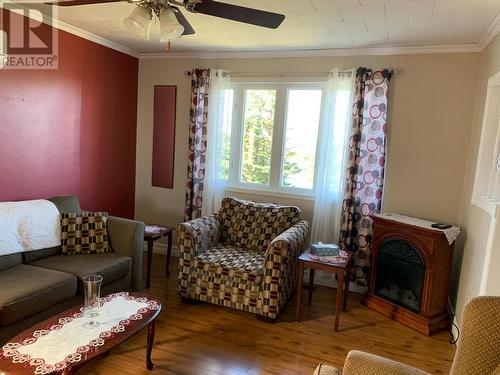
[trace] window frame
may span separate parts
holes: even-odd
[[[264,193],[295,196],[308,198],[312,198],[315,192],[317,169],[317,155],[318,139],[316,143],[315,167],[312,189],[289,187],[282,186],[285,144],[288,97],[289,90],[302,90],[306,89],[315,90],[321,90],[320,114],[318,128],[318,136],[319,136],[325,102],[325,97],[327,81],[289,82],[269,81],[249,82],[245,81],[232,83],[231,88],[233,92],[233,111],[231,131],[231,146],[229,168],[229,176],[227,190],[264,194]],[[275,90],[276,92],[271,159],[269,185],[250,183],[242,181],[243,143],[246,90],[250,89]]]

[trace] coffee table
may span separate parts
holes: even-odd
[[[88,318],[83,316],[81,305],[54,316],[26,330],[6,343],[0,351],[0,374],[71,374],[86,363],[106,353],[144,328],[148,325],[148,334],[146,352],[146,366],[148,370],[152,370],[153,366],[151,355],[155,331],[155,319],[161,311],[161,303],[155,298],[146,294],[123,292],[118,292],[101,298],[101,314],[93,320],[100,322],[96,328],[86,328],[82,325]]]

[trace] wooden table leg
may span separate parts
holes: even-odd
[[[147,241],[147,271],[146,284],[146,288],[150,288],[151,271],[152,263],[153,245],[153,241],[149,239]]]
[[[297,275],[297,280],[296,301],[296,315],[295,319],[298,323],[300,321],[301,305],[302,290],[303,278],[303,272],[304,270],[303,263],[299,261]]]
[[[345,286],[343,302],[343,310],[346,311],[347,311],[347,304],[348,300],[349,288],[350,284],[351,276],[350,264],[348,264],[346,268],[346,277],[344,282]]]
[[[311,268],[309,270],[309,289],[308,300],[308,304],[311,304],[312,302],[312,296],[314,283],[315,269]]]
[[[170,231],[167,238],[168,240],[167,250],[166,269],[166,276],[168,276],[170,275],[169,268],[171,255],[172,249],[172,231]]]
[[[155,322],[154,320],[149,323],[148,328],[147,342],[146,359],[146,367],[148,370],[152,370],[154,365],[151,359],[152,349],[154,341],[155,331]]]
[[[340,315],[342,308],[343,292],[344,274],[343,270],[340,270],[340,272],[337,272],[337,282],[338,282],[336,298],[336,307],[335,324],[334,328],[335,332],[338,332],[339,320]]]

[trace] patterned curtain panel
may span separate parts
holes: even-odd
[[[195,69],[192,71],[191,94],[190,127],[189,138],[189,147],[186,196],[185,215],[184,220],[187,221],[197,218],[201,216],[202,200],[204,186],[207,138],[207,120],[208,104],[209,82],[209,75],[210,71],[207,69]]]
[[[342,248],[354,252],[355,278],[357,285],[367,286],[370,263],[370,250],[372,238],[372,225],[370,215],[380,212],[382,197],[384,177],[386,133],[387,99],[388,84],[393,72],[386,69],[375,71],[364,68],[358,68],[356,78],[350,134],[346,178],[346,186],[342,208],[340,238],[339,243]]]

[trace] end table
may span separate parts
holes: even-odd
[[[151,266],[152,260],[153,246],[154,242],[166,236],[168,241],[167,246],[166,271],[166,276],[169,276],[169,267],[172,248],[172,234],[176,228],[165,227],[151,224],[146,224],[144,236],[144,239],[147,243],[147,252],[148,250],[147,259],[148,257],[147,265],[147,269],[146,288],[150,288]]]
[[[298,257],[297,289],[296,316],[296,321],[300,320],[303,279],[303,275],[304,269],[309,269],[310,271],[308,304],[312,303],[312,293],[314,282],[314,275],[315,269],[336,273],[338,286],[337,285],[336,306],[336,312],[334,330],[338,333],[339,319],[341,310],[347,311],[347,299],[349,288],[349,284],[351,269],[352,253],[348,252],[348,256],[344,262],[338,263],[323,262],[319,260],[312,259],[308,249]]]

